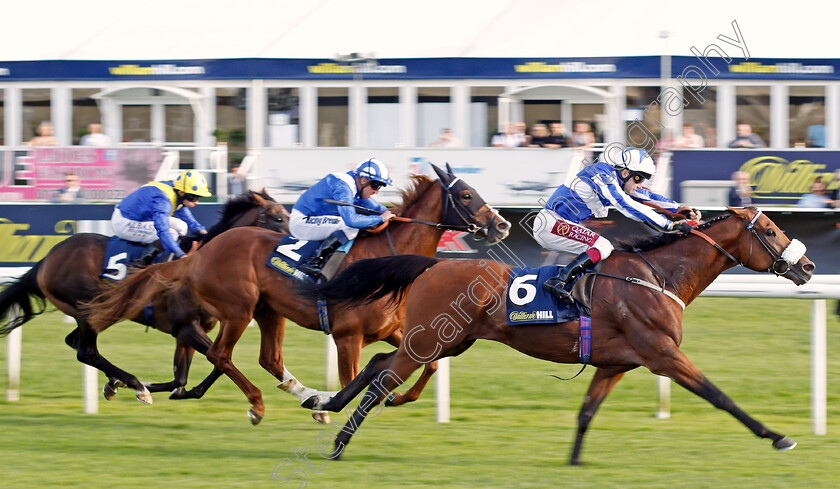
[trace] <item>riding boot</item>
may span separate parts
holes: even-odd
[[[148,245],[143,251],[140,257],[136,261],[137,264],[141,266],[147,266],[152,263],[154,259],[161,250],[162,252],[162,247],[159,240]]]
[[[594,264],[589,254],[584,252],[575,258],[562,269],[558,272],[557,276],[550,279],[543,283],[543,289],[557,296],[564,302],[569,304],[573,304],[570,290],[575,278],[588,268]]]
[[[319,276],[328,256],[339,247],[341,246],[341,241],[335,235],[331,235],[324,240],[323,240],[319,247],[307,261],[299,266],[299,269],[305,273],[315,276]]]

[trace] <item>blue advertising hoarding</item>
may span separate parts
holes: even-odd
[[[739,170],[749,173],[753,190],[751,197],[754,204],[761,205],[786,205],[795,204],[803,194],[808,193],[811,183],[818,177],[828,184],[829,191],[837,188],[838,182],[833,180],[833,172],[840,167],[840,151],[822,150],[782,150],[778,151],[763,149],[719,150],[676,150],[672,154],[674,196],[677,201],[681,200],[680,183],[686,180],[730,180],[732,173]]]

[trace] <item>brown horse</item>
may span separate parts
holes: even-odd
[[[103,391],[109,401],[115,395],[117,386],[126,385],[136,390],[138,399],[148,403],[152,402],[151,392],[184,388],[194,349],[204,354],[212,343],[206,334],[215,324],[215,319],[200,309],[190,297],[188,289],[172,291],[154,298],[152,321],[145,319],[142,311],[130,319],[171,334],[177,339],[174,361],[175,378],[172,382],[144,386],[137,378],[108,362],[98,351],[96,343],[97,332],[90,328],[87,314],[82,306],[107,288],[99,275],[102,271],[108,236],[90,233],[80,233],[72,236],[57,245],[25,274],[7,287],[0,295],[0,315],[5,317],[10,310],[19,309],[20,315],[0,326],[0,337],[24,324],[45,310],[45,300],[49,301],[65,314],[74,318],[78,326],[66,337],[65,342],[77,351],[78,360],[101,370],[110,378]],[[288,211],[264,191],[258,192],[250,191],[234,198],[225,205],[219,222],[210,228],[202,238],[203,244],[231,228],[255,225],[288,232]]]
[[[251,402],[249,416],[255,425],[263,418],[265,409],[260,391],[231,362],[231,351],[253,316],[261,330],[260,365],[281,381],[280,387],[305,401],[317,392],[300,384],[283,365],[281,349],[287,318],[308,329],[321,330],[315,302],[303,301],[294,293],[295,282],[265,265],[282,236],[259,229],[238,229],[224,234],[188,258],[147,268],[128,278],[116,288],[100,297],[90,320],[95,330],[100,331],[122,318],[136,315],[147,301],[180,277],[190,286],[192,294],[203,307],[220,320],[220,332],[207,354],[209,360],[235,382]],[[423,175],[412,176],[412,186],[402,192],[402,204],[392,209],[395,214],[414,222],[392,222],[384,233],[358,237],[345,259],[343,266],[361,259],[403,253],[433,255],[444,229],[469,230],[485,236],[491,244],[506,237],[510,225],[465,182],[454,175],[447,165],[447,173],[434,166],[440,180],[434,181]],[[329,315],[339,356],[340,380],[344,386],[357,374],[361,347],[383,339],[396,347],[402,339],[402,310],[383,315],[380,304]],[[406,402],[419,393],[433,370],[429,369],[413,390],[395,403]]]
[[[577,432],[570,462],[577,466],[584,434],[596,410],[625,372],[643,365],[657,375],[666,376],[739,420],[757,436],[771,439],[778,451],[795,447],[795,441],[769,430],[736,406],[734,402],[706,378],[679,349],[682,338],[681,324],[684,304],[689,304],[724,270],[739,264],[756,271],[771,271],[800,285],[809,280],[816,266],[804,256],[804,244],[789,239],[771,220],[755,209],[729,209],[729,213],[707,222],[688,235],[659,235],[636,243],[612,254],[594,277],[591,308],[591,364],[597,368],[579,414]],[[462,353],[478,339],[496,340],[536,358],[561,363],[577,363],[581,357],[581,334],[579,321],[544,325],[508,326],[504,299],[512,267],[496,262],[473,260],[440,260],[424,257],[401,256],[359,261],[316,291],[332,301],[353,304],[405,294],[405,339],[397,351],[376,355],[358,377],[329,401],[316,404],[313,408],[339,412],[366,386],[370,386],[353,415],[335,440],[334,458],[339,456],[369,412],[423,363]],[[639,286],[645,280],[650,287]]]

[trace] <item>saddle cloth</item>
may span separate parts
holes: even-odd
[[[116,236],[111,236],[108,242],[106,248],[102,273],[98,276],[105,279],[116,281],[122,280],[126,275],[128,265],[139,258],[148,245],[141,243],[127,241]],[[162,253],[155,258],[161,258],[166,255]]]
[[[508,325],[558,323],[579,320],[580,313],[576,306],[569,306],[550,293],[543,290],[541,286],[544,282],[558,273],[559,266],[546,266],[537,268],[529,268],[515,267],[512,271],[506,292],[506,301]]]

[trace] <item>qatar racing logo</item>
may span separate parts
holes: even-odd
[[[437,253],[476,253],[479,251],[472,248],[463,238],[468,234],[462,231],[445,231],[437,245]]]

